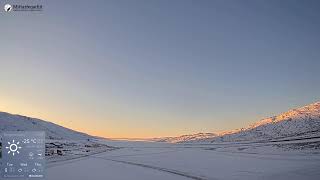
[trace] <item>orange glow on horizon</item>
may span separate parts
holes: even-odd
[[[7,100],[3,97],[0,106],[0,111],[1,111],[13,114],[17,114],[30,117],[39,119],[51,122],[64,127],[77,131],[89,134],[89,135],[107,138],[122,139],[130,138],[135,139],[151,138],[169,136],[178,136],[184,134],[183,132],[179,132],[163,133],[150,130],[147,131],[144,127],[136,128],[133,131],[127,124],[127,127],[123,128],[116,129],[106,125],[105,124],[106,128],[103,128],[104,124],[98,125],[92,125],[87,119],[79,117],[70,117],[61,118],[64,116],[57,115],[47,111],[45,109],[33,108],[32,106],[24,104],[20,101]],[[99,127],[99,129],[96,128]]]

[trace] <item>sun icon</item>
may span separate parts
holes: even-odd
[[[19,147],[20,142],[19,141],[15,143],[15,140],[12,140],[12,143],[8,142],[9,147],[8,145],[6,148],[7,149],[9,149],[8,153],[9,155],[12,151],[12,154],[14,157],[15,153],[19,154],[18,148],[19,149],[21,149],[20,145]]]

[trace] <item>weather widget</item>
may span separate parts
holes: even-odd
[[[11,131],[9,132],[4,132],[2,135],[2,172],[2,178],[44,178],[45,162],[45,132],[41,131]]]

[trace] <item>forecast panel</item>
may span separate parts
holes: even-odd
[[[45,132],[41,131],[17,131],[13,132],[4,132],[2,135],[2,172],[2,178],[43,178],[45,173]]]

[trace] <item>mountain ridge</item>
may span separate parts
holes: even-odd
[[[172,137],[164,139],[159,138],[157,142],[171,142],[178,143],[201,142],[221,142],[244,141],[256,141],[272,139],[283,138],[295,136],[305,136],[307,137],[315,135],[320,135],[320,101],[318,101],[313,103],[297,108],[292,109],[275,116],[268,117],[251,124],[247,127],[219,133],[212,137],[194,137],[199,133],[191,135],[183,135],[186,136],[193,136],[193,139],[182,139],[181,136],[176,137]]]
[[[88,139],[93,138],[93,136],[80,132],[71,129],[48,121],[36,118],[29,117],[17,114],[13,114],[6,112],[1,112],[0,110],[0,133],[4,131],[45,131],[46,133],[46,138],[49,139],[71,140],[84,140]]]
[[[196,133],[194,134],[188,134],[175,137],[163,137],[147,139],[147,140],[151,141],[160,142],[166,142],[175,143],[185,141],[192,141],[204,139],[216,137],[218,135],[214,133]]]
[[[254,141],[280,138],[284,138],[294,136],[305,136],[307,137],[315,135],[320,135],[320,100],[311,104],[289,110],[278,115],[266,118],[251,124],[247,127],[219,133],[203,133],[189,134],[176,137],[164,137],[147,139],[148,141],[177,143],[192,142],[219,142],[242,141]],[[95,137],[90,135],[70,129],[54,123],[40,119],[0,111],[0,133],[3,131],[33,131],[38,130],[45,131],[48,139],[82,140],[86,140]]]

